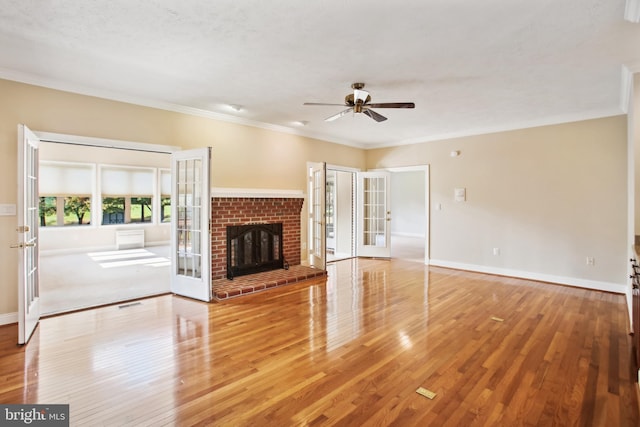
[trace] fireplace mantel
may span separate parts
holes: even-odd
[[[211,190],[211,198],[217,198],[233,197],[240,198],[300,198],[304,199],[304,195],[302,191],[298,190],[276,189],[255,189],[233,188],[229,188],[213,187]]]

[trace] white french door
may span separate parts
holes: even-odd
[[[172,185],[171,204],[172,208],[171,227],[171,291],[176,294],[204,301],[211,301],[212,293],[210,278],[211,264],[210,209],[210,170],[211,148],[207,148],[182,151],[172,153],[171,166]]]
[[[18,263],[18,297],[19,301],[18,314],[18,344],[26,344],[37,326],[40,318],[39,275],[39,243],[38,239],[39,225],[38,155],[40,141],[38,137],[24,125],[20,124],[18,128],[18,202],[17,206],[18,224],[18,243],[12,246],[20,251]]]
[[[390,239],[390,223],[391,219],[390,202],[390,173],[385,171],[374,172],[358,172],[358,193],[357,237],[357,256],[370,257],[390,258],[391,254]]]
[[[326,163],[322,162],[313,164],[310,169],[309,194],[309,240],[309,257],[310,265],[317,268],[322,269],[326,269],[326,229],[325,225],[326,209]]]

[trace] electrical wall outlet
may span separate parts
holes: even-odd
[[[496,256],[500,255],[500,248],[493,248],[493,255]]]
[[[586,264],[591,266],[595,265],[595,258],[593,257],[587,257],[586,260]]]

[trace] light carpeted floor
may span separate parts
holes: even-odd
[[[118,302],[170,292],[170,246],[156,246],[146,248],[125,250],[40,256],[40,295],[41,313],[45,315]]]

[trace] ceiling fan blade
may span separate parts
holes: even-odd
[[[382,103],[366,104],[367,107],[378,108],[415,108],[415,104],[412,102],[403,102],[399,103]]]
[[[387,118],[376,112],[370,109],[364,109],[362,112],[366,115],[373,119],[377,122],[381,122],[387,120]]]
[[[312,103],[306,102],[302,105],[311,106],[345,106],[348,105],[343,103],[343,104],[325,103]]]
[[[335,120],[353,111],[353,108],[349,108],[347,109],[342,111],[325,119],[327,122]]]

